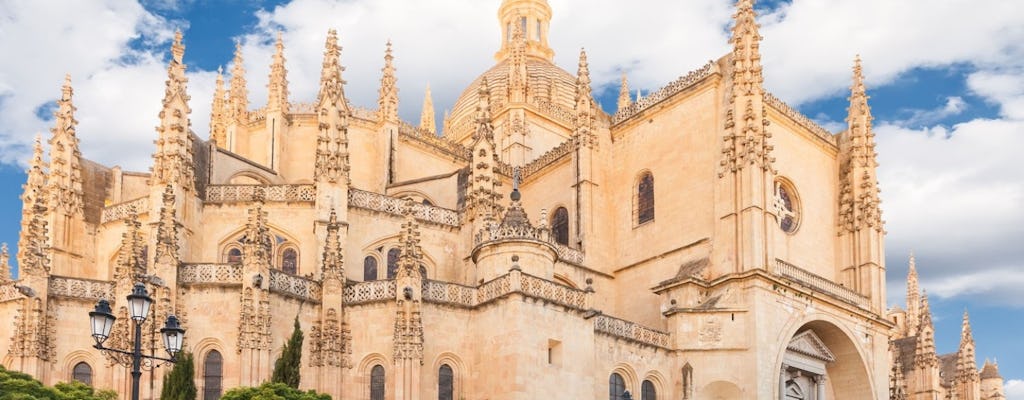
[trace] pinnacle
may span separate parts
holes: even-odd
[[[420,128],[431,133],[436,133],[436,129],[435,112],[433,104],[431,90],[429,84],[427,84],[425,93],[420,122]]]
[[[183,64],[183,57],[185,48],[182,43],[183,39],[183,33],[178,29],[175,33],[174,41],[172,47],[172,55],[175,62],[179,64]]]
[[[617,106],[618,111],[621,111],[630,106],[632,102],[631,101],[630,97],[628,80],[627,76],[625,72],[622,72],[621,83]]]

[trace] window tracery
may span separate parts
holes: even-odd
[[[785,181],[780,179],[775,181],[774,200],[774,208],[778,216],[780,229],[789,234],[795,233],[799,227],[800,219],[800,207],[796,193],[792,185]]]

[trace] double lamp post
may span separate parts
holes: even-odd
[[[160,330],[166,351],[170,354],[170,358],[165,358],[142,354],[142,326],[146,320],[153,301],[142,283],[135,283],[131,294],[127,296],[128,308],[135,327],[134,346],[132,351],[104,347],[103,344],[109,337],[116,318],[112,313],[109,302],[104,299],[99,300],[94,310],[89,312],[92,336],[96,340],[95,348],[105,352],[113,352],[131,357],[132,367],[132,400],[138,400],[142,359],[160,360],[169,363],[176,363],[176,355],[181,351],[185,331],[180,325],[177,317],[171,314],[167,317],[164,327]]]

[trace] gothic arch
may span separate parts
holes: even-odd
[[[670,398],[669,393],[667,390],[667,382],[669,382],[661,372],[656,370],[652,370],[647,372],[641,382],[641,386],[643,381],[650,381],[654,386],[657,396],[657,398],[662,399]],[[641,395],[642,388],[639,389],[633,397],[636,399],[640,399],[639,395]]]
[[[370,353],[361,360],[357,368],[358,374],[357,384],[359,387],[360,398],[367,399],[371,399],[370,387],[371,383],[371,374],[373,367],[380,365],[384,370],[384,374],[385,382],[384,386],[385,390],[385,399],[389,398],[388,393],[393,377],[394,372],[388,367],[391,365],[387,358],[382,354],[378,353]]]
[[[827,365],[826,369],[828,378],[826,382],[827,398],[838,400],[849,400],[867,398],[872,398],[876,384],[868,371],[864,349],[857,345],[857,336],[842,323],[831,316],[820,313],[814,313],[804,320],[791,322],[782,332],[778,340],[779,346],[773,376],[779,376],[788,343],[795,336],[807,330],[812,330],[835,356],[836,361]],[[780,389],[777,378],[774,386],[777,394]]]
[[[462,398],[465,378],[467,375],[465,366],[460,357],[453,353],[449,352],[443,352],[436,357],[433,364],[432,373],[433,381],[426,384],[437,389],[437,384],[439,377],[439,371],[442,365],[447,365],[452,368],[454,380],[453,391],[453,398],[458,399]]]
[[[378,260],[378,276],[383,276],[386,280],[387,264],[387,253],[390,249],[399,247],[399,235],[396,234],[380,238],[368,244],[361,249],[362,257],[358,260],[362,261],[367,256],[372,255]],[[429,253],[425,246],[421,246],[422,259],[422,263],[426,270],[428,276],[437,276],[437,262]]]
[[[81,350],[77,350],[66,355],[62,364],[63,372],[63,380],[69,382],[73,381],[73,369],[78,363],[83,362],[89,365],[92,370],[92,380],[94,384],[98,381],[98,376],[101,371],[104,371],[102,362],[96,360],[96,357],[92,353]]]
[[[266,225],[272,237],[271,244],[270,262],[272,267],[280,269],[281,255],[283,250],[287,248],[293,248],[298,253],[297,262],[301,262],[301,244],[294,235],[290,234],[287,230],[268,222]],[[241,237],[244,236],[246,228],[244,223],[239,227],[222,236],[217,245],[218,253],[221,258],[218,262],[226,262],[228,253],[232,247],[242,249]],[[297,272],[301,271],[300,265],[296,265]],[[285,239],[280,244],[278,238]]]
[[[201,362],[211,350],[216,350],[223,355],[227,354],[224,344],[220,339],[209,337],[200,340],[193,346],[191,351],[197,364],[201,364]],[[201,377],[203,371],[198,367],[195,375]]]
[[[639,395],[640,381],[637,374],[635,371],[630,365],[623,363],[618,363],[612,370],[608,372],[607,376],[609,376],[613,373],[618,373],[624,379],[626,389],[632,394]],[[602,382],[606,382],[606,378],[600,381]],[[634,398],[638,398],[635,395]]]

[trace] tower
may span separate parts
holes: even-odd
[[[501,40],[502,46],[495,56],[496,61],[501,61],[507,59],[517,43],[514,39],[514,33],[517,29],[522,33],[525,44],[525,56],[538,57],[549,61],[553,60],[554,52],[548,45],[548,36],[552,12],[547,0],[504,0],[498,12],[498,16],[502,32]]]

